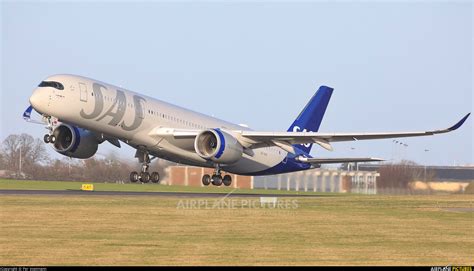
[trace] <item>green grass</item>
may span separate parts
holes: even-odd
[[[474,265],[474,246],[472,196],[467,195],[439,196],[358,196],[306,198],[278,198],[281,205],[277,208],[260,208],[258,204],[252,205],[259,198],[228,198],[225,205],[213,205],[216,199],[208,199],[160,197],[100,196],[62,196],[2,195],[0,199],[0,262],[4,265],[346,265]],[[188,208],[193,202],[201,207]],[[289,206],[282,205],[289,202]]]
[[[27,190],[80,190],[83,183],[89,183],[94,184],[94,190],[99,191],[124,191],[147,192],[191,192],[214,193],[228,193],[232,191],[235,193],[254,194],[291,194],[324,195],[328,195],[328,193],[312,192],[301,192],[281,190],[247,189],[236,189],[224,186],[218,187],[213,186],[203,187],[181,186],[177,186],[161,185],[149,183],[148,184],[134,183],[136,184],[129,183],[125,184],[107,183],[82,182],[60,181],[40,181],[20,180],[0,179],[0,189]],[[332,195],[342,195],[344,194],[329,193]]]

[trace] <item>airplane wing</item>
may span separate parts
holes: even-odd
[[[260,145],[263,143],[270,145],[278,146],[285,150],[289,151],[293,144],[302,144],[315,143],[328,150],[332,150],[331,142],[354,141],[361,140],[394,138],[407,137],[427,136],[432,135],[450,132],[455,130],[462,126],[471,113],[469,113],[453,126],[446,129],[426,131],[414,132],[393,132],[371,133],[330,133],[308,132],[269,132],[247,131],[243,131],[239,134],[251,145]]]
[[[239,142],[247,149],[253,149],[270,146],[277,146],[286,151],[291,153],[295,153],[294,149],[292,145],[297,144],[310,144],[315,143],[328,150],[333,150],[330,142],[354,141],[361,140],[409,137],[426,136],[450,132],[455,130],[462,126],[463,124],[470,115],[470,112],[454,125],[447,129],[413,132],[392,132],[370,133],[331,133],[309,132],[270,132],[248,131],[231,131],[236,137]],[[162,127],[157,127],[149,133],[150,136],[163,137],[172,137],[176,139],[194,139],[202,130],[181,129]],[[371,160],[377,158],[355,158],[347,160],[342,158],[337,161],[347,162],[378,161],[380,160]],[[330,159],[325,159],[318,161],[313,159],[310,163],[328,163],[334,160]]]

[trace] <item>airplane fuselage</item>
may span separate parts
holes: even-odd
[[[61,122],[80,127],[92,131],[97,134],[117,138],[135,148],[145,148],[154,156],[171,161],[184,164],[207,167],[214,167],[214,163],[199,156],[194,149],[194,139],[175,139],[171,137],[158,137],[149,135],[155,129],[196,129],[200,130],[217,128],[230,131],[251,130],[246,127],[228,122],[190,110],[116,86],[81,76],[69,75],[54,75],[44,80],[59,82],[65,87],[61,90],[53,87],[38,87],[30,99],[35,110],[45,115],[54,116]],[[263,147],[254,150],[251,156],[244,153],[241,159],[234,164],[222,165],[222,169],[228,172],[245,175],[259,175],[281,173],[307,169],[309,165],[294,160],[295,155],[291,154],[277,147]]]

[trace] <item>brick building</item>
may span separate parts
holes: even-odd
[[[215,169],[186,166],[172,166],[167,168],[168,177],[163,180],[163,184],[173,185],[196,186],[204,186],[202,183],[202,176],[205,174],[213,175],[212,174]],[[253,177],[249,176],[244,176],[233,174],[226,173],[225,171],[221,171],[223,175],[228,174],[232,176],[232,183],[230,187],[235,188],[249,189],[253,189]]]

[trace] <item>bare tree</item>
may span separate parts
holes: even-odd
[[[5,164],[3,156],[3,154],[4,153],[0,152],[0,169],[4,169],[5,168]]]
[[[399,188],[408,189],[408,184],[414,180],[418,179],[422,176],[423,172],[414,162],[410,161],[403,161],[398,164],[390,164],[380,167],[379,171],[380,173],[380,177],[378,181],[377,186],[381,188]]]
[[[19,157],[19,152],[20,146],[19,135],[10,135],[3,141],[2,146],[2,151],[4,158],[6,162],[6,169],[13,170],[17,170],[18,168],[17,164],[15,163],[18,161]]]
[[[16,135],[14,134],[8,136],[3,142],[0,147],[0,169],[7,169],[19,173],[20,169],[20,154],[21,156],[21,171],[25,173],[32,178],[44,180],[65,180],[106,182],[129,182],[129,175],[131,171],[139,171],[141,167],[138,162],[134,162],[120,159],[116,153],[112,152],[107,155],[104,159],[92,158],[84,160],[74,159],[66,157],[59,159],[50,160],[43,143],[41,139],[35,139],[31,136],[27,134]],[[151,170],[159,172],[161,179],[165,178],[166,173],[165,168],[174,164],[161,159],[157,159],[151,165]]]
[[[31,135],[25,134],[17,135],[13,134],[8,136],[3,142],[1,147],[3,159],[5,166],[5,168],[14,171],[20,171],[20,165],[21,167],[21,171],[29,174],[33,173],[35,169],[35,165],[45,161],[49,159],[47,152],[42,141],[38,139],[34,139]]]

